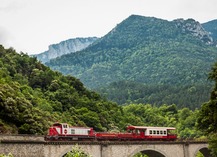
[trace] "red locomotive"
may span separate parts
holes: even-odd
[[[177,139],[177,135],[170,132],[174,132],[175,128],[173,127],[156,127],[136,126],[128,126],[127,128],[127,132],[125,133],[116,133],[100,132],[96,132],[92,129],[94,128],[82,127],[71,127],[66,123],[56,123],[48,129],[48,134],[45,138],[45,140],[96,140],[175,140]]]

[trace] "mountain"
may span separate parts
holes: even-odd
[[[171,21],[164,20],[152,17],[145,17],[136,15],[132,15],[119,24],[106,35],[95,42],[87,48],[81,51],[63,56],[54,60],[47,64],[49,66],[53,69],[58,70],[66,74],[70,74],[78,78],[89,88],[93,89],[105,87],[106,89],[112,82],[128,81],[132,81],[137,83],[141,83],[151,89],[147,94],[153,98],[158,93],[162,93],[170,87],[177,88],[174,90],[166,92],[166,96],[177,95],[181,93],[189,93],[191,87],[197,90],[201,90],[200,86],[207,87],[206,93],[210,93],[211,84],[207,80],[209,71],[211,70],[211,66],[216,61],[217,55],[217,49],[214,45],[213,39],[205,29],[201,25],[201,24],[193,19],[186,19],[188,20],[179,19]],[[182,103],[177,105],[181,106],[192,105],[189,99],[185,101],[178,101]],[[205,94],[204,99],[193,105],[198,106],[203,102],[208,100],[209,95]],[[163,103],[158,97],[157,99],[151,103]],[[160,91],[154,91],[156,86],[161,86]],[[180,100],[184,99],[184,95],[176,96]],[[201,95],[199,95],[194,97],[195,100],[200,99]],[[149,98],[142,101],[149,103]],[[107,96],[113,92],[111,90],[110,93],[106,93]],[[128,101],[132,101],[130,97]]]
[[[53,44],[49,46],[49,50],[41,53],[39,54],[34,55],[37,59],[44,63],[47,62],[52,59],[56,58],[65,54],[71,53],[82,50],[83,49],[87,47],[98,39],[97,37],[90,37],[86,38],[77,38],[69,39],[65,41],[63,41],[57,44]]]
[[[208,31],[210,35],[213,39],[217,41],[217,19],[215,20],[213,20],[202,24],[202,25],[206,31]]]
[[[199,137],[202,135],[200,131],[196,130],[196,120],[198,113],[198,109],[194,112],[187,108],[179,110],[177,109],[176,105],[163,105],[160,107],[152,106],[149,104],[143,104],[137,105],[133,104],[126,106],[119,106],[115,103],[107,101],[98,94],[85,88],[81,82],[72,76],[65,76],[58,72],[52,70],[41,63],[34,57],[30,57],[26,54],[22,53],[18,54],[13,48],[6,49],[0,44],[0,132],[1,136],[4,134],[27,134],[46,135],[48,127],[49,127],[55,122],[63,122],[75,126],[84,126],[93,127],[95,131],[101,131],[116,132],[125,131],[127,125],[152,126],[172,126],[177,128],[177,133],[180,138],[193,138]]]

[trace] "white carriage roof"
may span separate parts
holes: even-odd
[[[69,124],[67,123],[61,123],[57,122],[53,124],[53,126],[56,125],[68,125],[69,128],[73,128],[82,129],[94,129],[91,127],[87,127],[83,126],[85,127],[81,126],[69,126]]]
[[[177,128],[173,127],[159,127],[145,126],[129,126],[126,128],[133,129],[152,129],[161,130],[159,129],[164,130],[174,130]]]
[[[81,129],[94,129],[92,127],[88,127],[76,126],[71,126],[68,128]]]

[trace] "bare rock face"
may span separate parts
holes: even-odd
[[[43,52],[39,54],[35,55],[34,56],[43,63],[48,62],[49,62],[49,60],[59,57],[63,55],[76,52],[84,49],[90,45],[98,39],[97,37],[90,37],[86,38],[75,38],[60,42],[61,43],[55,44],[50,45],[48,51]]]
[[[173,21],[176,23],[177,28],[182,28],[182,32],[185,33],[190,33],[194,36],[198,38],[204,42],[209,45],[213,44],[213,40],[211,36],[209,34],[209,32],[208,32],[203,28],[201,24],[193,19],[188,19],[186,20],[182,19],[178,19]]]

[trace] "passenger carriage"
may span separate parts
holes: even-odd
[[[175,133],[176,128],[172,127],[157,127],[141,126],[128,126],[127,128],[127,132],[131,132],[134,137],[134,138],[139,139],[156,140],[175,140],[177,139],[177,135]]]

